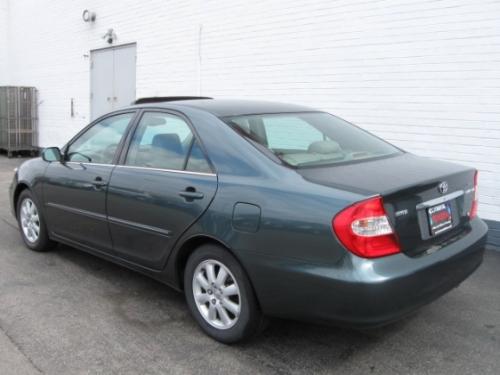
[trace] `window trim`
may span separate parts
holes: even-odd
[[[138,169],[156,170],[170,172],[175,172],[199,175],[216,176],[216,170],[208,155],[204,146],[194,126],[187,116],[180,112],[166,108],[156,107],[148,107],[146,108],[140,108],[140,109],[135,119],[133,126],[128,129],[127,137],[125,139],[116,165],[122,167],[128,167]],[[186,123],[190,130],[193,136],[189,149],[183,164],[183,169],[168,169],[134,166],[125,164],[127,155],[130,150],[130,147],[135,133],[144,114],[152,112],[162,113],[178,117]],[[198,172],[186,170],[187,162],[193,145],[195,140],[197,140],[204,156],[209,166],[211,172]]]
[[[217,176],[215,173],[211,172],[198,172],[185,170],[167,169],[163,168],[145,167],[141,166],[123,165],[119,164],[121,165],[116,165],[117,168],[124,168],[133,169],[148,170],[165,172],[172,173],[195,175],[204,176],[215,177]]]
[[[116,165],[122,152],[123,145],[132,127],[136,122],[139,111],[136,109],[126,109],[105,114],[99,117],[86,126],[81,130],[66,143],[61,150],[63,157],[63,163],[73,163],[89,165],[101,165],[112,166]],[[132,114],[131,118],[117,147],[115,154],[111,163],[101,163],[83,162],[66,160],[66,154],[69,147],[88,131],[93,127],[102,121],[115,116],[126,114]]]

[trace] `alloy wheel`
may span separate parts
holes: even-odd
[[[207,323],[218,329],[228,329],[235,325],[238,320],[241,310],[241,298],[239,286],[235,278],[229,269],[223,264],[217,260],[209,259],[200,263],[196,268],[193,274],[192,288],[195,302],[199,312]]]
[[[25,237],[30,243],[34,243],[38,240],[40,233],[40,217],[36,205],[31,199],[27,198],[22,201],[20,212],[20,220],[23,233]]]

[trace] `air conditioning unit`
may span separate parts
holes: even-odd
[[[5,152],[9,158],[15,153],[28,152],[33,155],[38,151],[38,131],[37,90],[33,87],[24,87],[0,86],[0,150]]]

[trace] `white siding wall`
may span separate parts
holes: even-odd
[[[500,0],[362,0],[270,1],[254,0],[128,1],[0,0],[9,3],[10,47],[8,80],[0,83],[34,85],[40,89],[40,138],[42,145],[61,144],[89,121],[89,50],[106,46],[101,37],[111,26],[118,35],[118,44],[137,41],[137,96],[199,94],[220,97],[258,98],[302,103],[333,112],[366,128],[399,146],[421,155],[460,162],[480,168],[480,216],[500,221]],[[86,24],[81,19],[81,12],[86,8],[97,11],[96,24]],[[70,97],[75,99],[77,116],[70,118]]]
[[[0,1],[0,84],[7,81],[7,74],[8,68],[7,64],[8,42],[8,1]]]

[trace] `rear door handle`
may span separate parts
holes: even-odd
[[[177,193],[187,201],[191,201],[197,199],[202,199],[204,196],[204,194],[200,192],[197,192],[195,188],[191,187],[187,187],[184,191]]]

